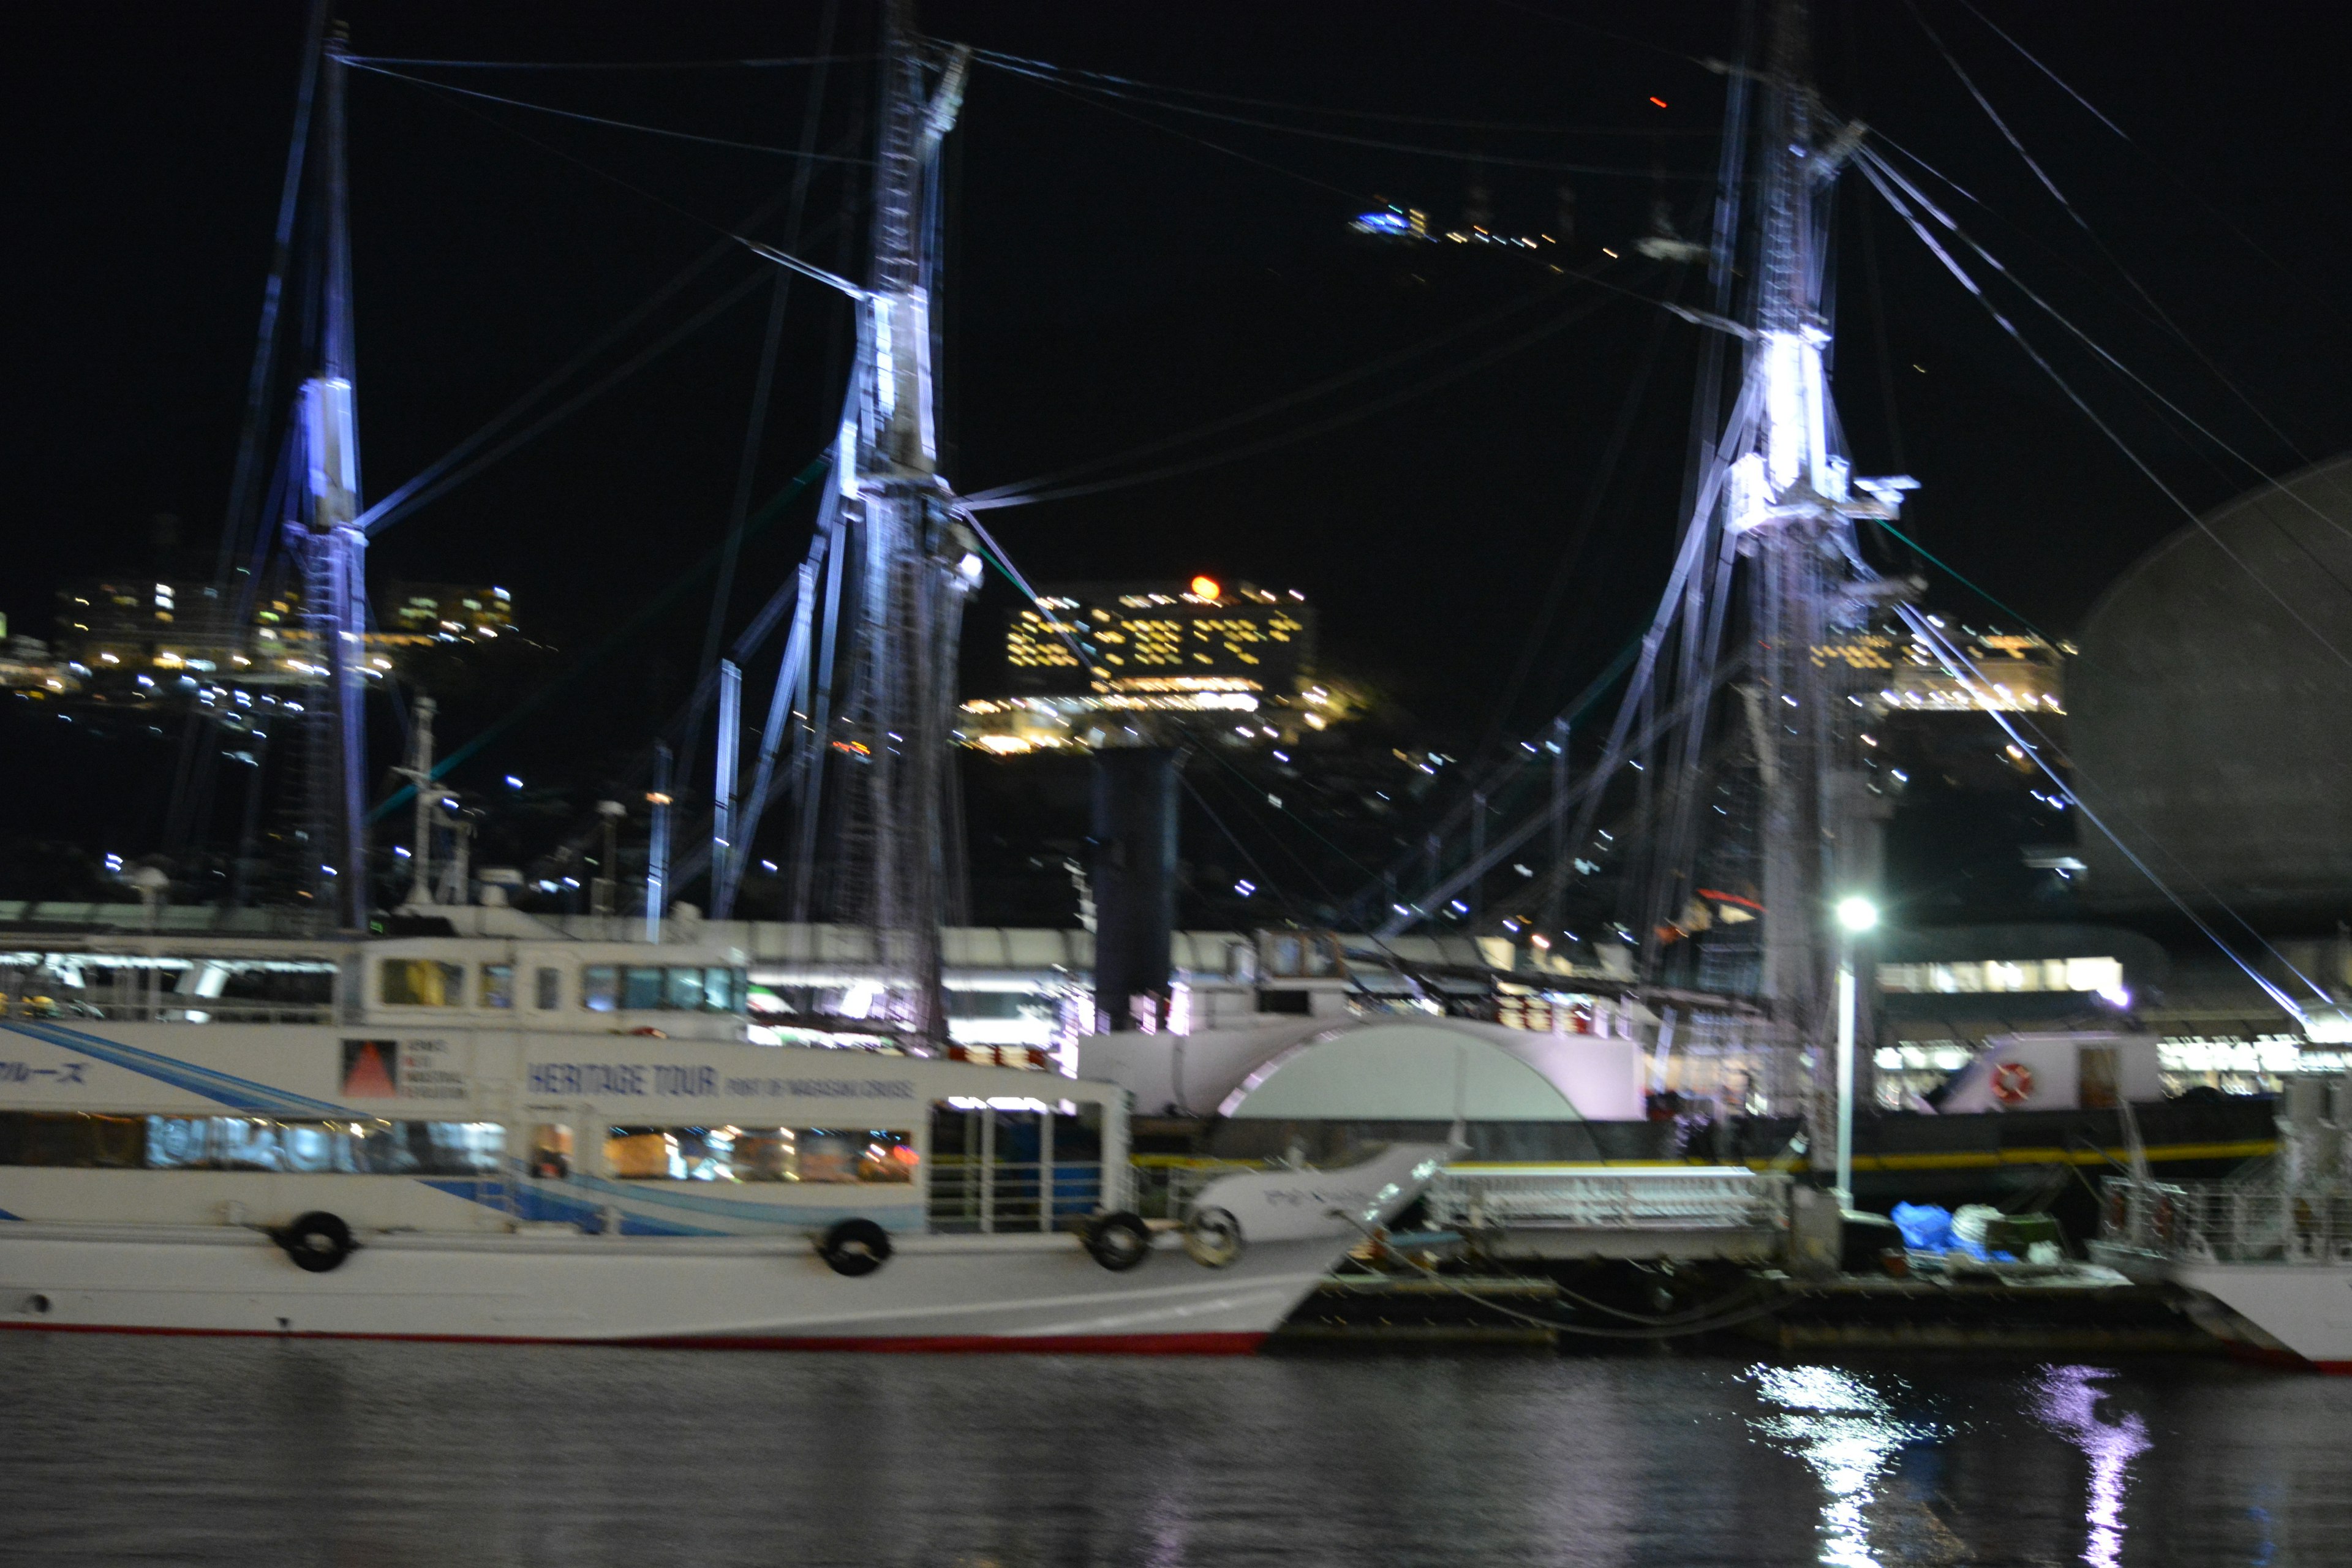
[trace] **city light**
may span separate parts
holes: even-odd
[[[1858,895],[1850,895],[1838,901],[1836,914],[1840,925],[1849,932],[1860,933],[1874,929],[1879,922],[1879,911],[1875,904],[1868,899]]]
[[[1214,600],[1221,596],[1221,586],[1215,579],[1205,575],[1199,575],[1192,580],[1190,586],[1192,593],[1202,598]]]

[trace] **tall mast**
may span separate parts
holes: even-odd
[[[840,426],[832,489],[802,584],[775,709],[793,686],[807,693],[805,707],[793,707],[796,758],[774,785],[798,794],[794,884],[805,891],[794,914],[865,929],[880,992],[873,1016],[932,1046],[946,1042],[940,930],[961,886],[949,776],[962,601],[978,578],[981,563],[954,494],[938,470],[932,299],[939,215],[940,148],[961,109],[970,51],[935,45],[915,34],[909,0],[887,0],[872,219],[866,280],[856,290],[859,351]],[[763,784],[746,804],[739,837],[747,837],[766,793]]]
[[[364,835],[365,536],[359,526],[361,484],[355,402],[345,123],[348,47],[340,33],[325,41],[322,104],[326,146],[318,170],[321,186],[320,321],[316,371],[301,386],[299,414],[308,480],[299,520],[289,531],[303,578],[303,605],[312,661],[324,680],[309,715],[310,763],[307,867],[316,909],[331,910],[342,929],[363,929],[370,907]]]
[[[1805,0],[1779,0],[1761,81],[1757,251],[1741,405],[1749,417],[1732,446],[1725,521],[1747,563],[1748,653],[1759,710],[1753,725],[1761,794],[1760,846],[1764,920],[1761,985],[1780,1046],[1795,1048],[1805,1070],[1814,1163],[1826,1154],[1836,1092],[1828,1039],[1833,1026],[1834,944],[1829,934],[1832,905],[1843,895],[1875,893],[1882,797],[1870,790],[1856,754],[1864,709],[1853,704],[1855,672],[1829,654],[1834,632],[1859,626],[1876,593],[1854,537],[1857,519],[1894,517],[1910,480],[1854,480],[1841,446],[1824,365],[1832,333],[1822,302],[1828,187],[1859,129],[1823,141],[1810,73]]]

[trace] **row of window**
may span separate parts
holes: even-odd
[[[638,965],[587,965],[581,970],[580,1006],[593,1012],[688,1011],[734,1013],[742,1010],[749,984],[745,971],[722,966]],[[394,958],[381,961],[378,990],[382,1004],[395,1006],[463,1007],[505,1010],[518,1006],[516,968],[510,964],[479,964],[469,1005],[467,965],[428,959]],[[533,999],[538,1011],[556,1011],[562,1005],[562,969],[543,965],[535,970]]]
[[[0,1111],[0,1166],[18,1166],[457,1176],[496,1174],[502,1169],[505,1131],[499,1123],[364,1120],[303,1121],[231,1116],[184,1117]]]
[[[903,1184],[911,1183],[920,1158],[909,1133],[883,1130],[756,1128],[727,1127],[612,1127],[604,1142],[606,1171],[614,1179],[749,1183]]]
[[[507,1131],[500,1123],[368,1120],[302,1121],[237,1116],[158,1116],[0,1111],[0,1166],[447,1176],[498,1175],[503,1168]],[[619,1126],[605,1130],[604,1169],[615,1180],[856,1184],[910,1184],[920,1159],[910,1132],[887,1130]],[[530,1136],[530,1173],[544,1179],[571,1174],[571,1129],[541,1124]]]

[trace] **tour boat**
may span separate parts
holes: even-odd
[[[1239,1352],[1257,1346],[1352,1247],[1412,1201],[1444,1160],[1440,1146],[1393,1144],[1345,1169],[1252,1168],[1217,1173],[1165,1219],[1139,1217],[1124,1090],[1054,1074],[898,1052],[751,1044],[740,954],[686,945],[427,936],[314,943],[306,969],[324,982],[310,1003],[240,999],[234,977],[306,971],[284,954],[220,942],[194,958],[156,959],[156,939],[110,939],[119,983],[82,1001],[0,989],[0,1326],[27,1329],[825,1349]]]

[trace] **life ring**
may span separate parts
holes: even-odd
[[[1994,1098],[2005,1105],[2016,1105],[2032,1097],[2034,1086],[2034,1076],[2031,1068],[2025,1063],[2011,1061],[1998,1064],[1991,1073],[1990,1090]]]
[[[328,1273],[339,1268],[356,1247],[348,1225],[337,1215],[321,1210],[303,1214],[289,1224],[269,1233],[297,1267],[310,1273]]]
[[[863,1218],[851,1218],[836,1223],[817,1240],[816,1250],[826,1265],[838,1274],[854,1279],[877,1271],[889,1258],[893,1250],[887,1233],[875,1222]]]
[[[1196,1209],[1187,1220],[1181,1236],[1186,1252],[1197,1262],[1210,1268],[1227,1268],[1240,1258],[1244,1244],[1241,1227],[1235,1216],[1223,1208]]]
[[[1093,1216],[1086,1228],[1084,1241],[1087,1251],[1102,1268],[1114,1272],[1126,1272],[1146,1261],[1152,1245],[1149,1228],[1140,1217],[1129,1212],[1112,1212]]]

